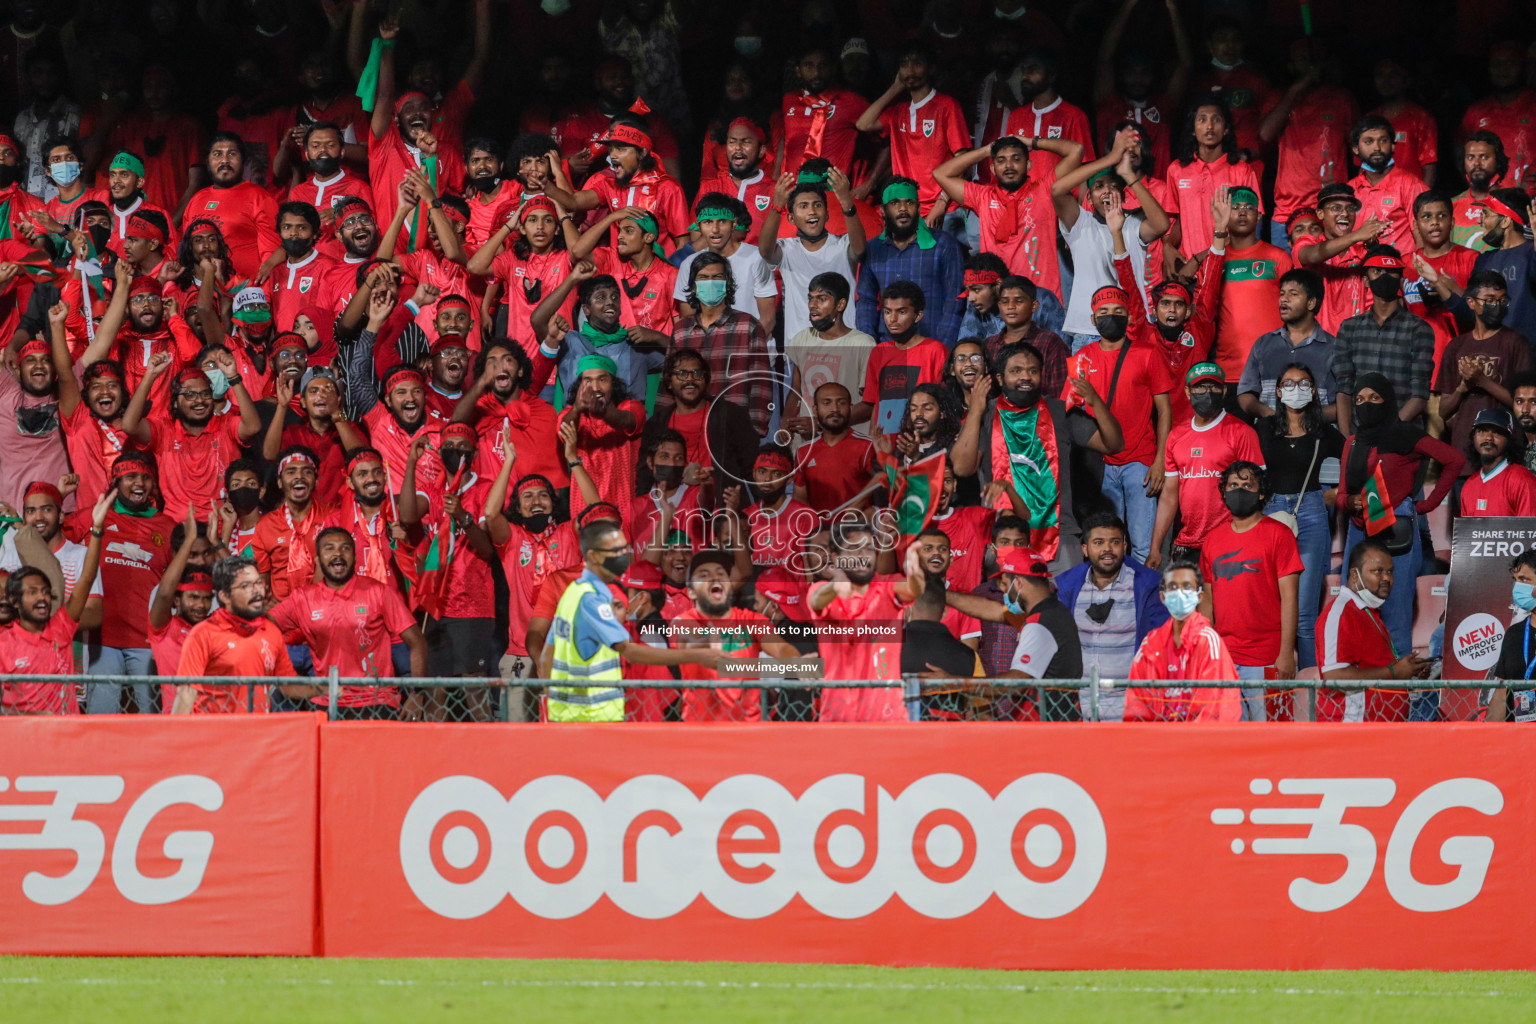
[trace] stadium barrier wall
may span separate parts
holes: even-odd
[[[0,954],[311,955],[317,951],[316,841],[320,714],[185,717],[115,716],[8,717],[0,721]]]

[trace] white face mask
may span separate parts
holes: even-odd
[[[1377,609],[1384,604],[1385,599],[1377,595],[1366,588],[1359,570],[1355,570],[1354,575],[1359,584],[1356,592],[1362,604],[1368,609]]]
[[[1293,389],[1283,389],[1279,391],[1280,401],[1290,409],[1302,409],[1310,404],[1314,395],[1314,390],[1310,384],[1303,383]]]

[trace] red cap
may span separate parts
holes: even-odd
[[[134,278],[130,286],[129,293],[130,298],[138,295],[146,294],[161,296],[161,287],[155,278],[148,276],[139,276]]]
[[[1052,575],[1048,567],[1048,560],[1030,548],[1015,546],[1003,546],[997,548],[997,559],[998,573],[1046,579],[1051,579]]]
[[[1394,255],[1378,253],[1367,257],[1363,262],[1363,266],[1368,268],[1373,267],[1384,269],[1391,269],[1400,270],[1404,269],[1404,263],[1400,258]]]
[[[1117,286],[1110,285],[1100,288],[1094,292],[1091,304],[1091,309],[1096,310],[1103,304],[1116,302],[1128,308],[1130,304],[1129,296],[1125,290]]]

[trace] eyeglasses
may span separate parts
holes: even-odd
[[[1311,388],[1312,384],[1308,381],[1302,380],[1290,380],[1279,383],[1278,389],[1282,391],[1294,391],[1303,388]]]
[[[695,370],[675,369],[672,374],[673,377],[680,380],[690,380],[701,381],[705,379],[705,373],[701,370]]]
[[[1190,389],[1193,393],[1201,394],[1222,393],[1226,390],[1224,385],[1210,382],[1203,382],[1191,386]]]
[[[212,399],[213,395],[211,391],[204,390],[200,391],[190,391],[184,390],[179,393],[182,398],[193,399]]]
[[[982,353],[975,353],[969,355],[959,354],[953,355],[953,361],[960,364],[968,363],[976,365],[983,364],[986,356]]]
[[[263,581],[259,579],[235,584],[230,587],[230,592],[249,592],[255,590],[263,585]]]

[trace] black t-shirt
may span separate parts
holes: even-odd
[[[1317,478],[1324,459],[1341,457],[1344,443],[1344,436],[1332,424],[1324,424],[1321,429],[1300,437],[1280,437],[1271,432],[1268,423],[1261,422],[1258,427],[1261,450],[1265,458],[1266,470],[1271,492],[1275,494],[1293,494],[1322,489]],[[1314,451],[1317,457],[1308,477],[1308,466],[1314,461]],[[1305,488],[1302,483],[1305,476]]]
[[[1529,663],[1536,658],[1536,626],[1531,617],[1524,622],[1507,630],[1503,638],[1498,661],[1493,675],[1500,680],[1512,681],[1531,679],[1536,673],[1536,667]],[[1518,690],[1511,688],[1507,696],[1506,721],[1536,721],[1536,691],[1529,689]],[[1525,653],[1528,646],[1530,657]]]
[[[1021,665],[1015,661],[1014,667],[1022,670],[1035,678],[1076,680],[1082,678],[1083,668],[1079,634],[1072,612],[1053,594],[1029,609],[1020,631],[1019,649],[1031,656],[1032,662]],[[1044,673],[1035,672],[1038,662],[1036,655],[1047,655]]]
[[[901,655],[901,670],[903,674],[924,674],[930,664],[955,677],[968,678],[975,674],[976,652],[954,636],[942,622],[926,620],[912,620],[904,626]],[[921,702],[924,720],[959,720],[967,717],[969,698],[963,691],[924,693]]]

